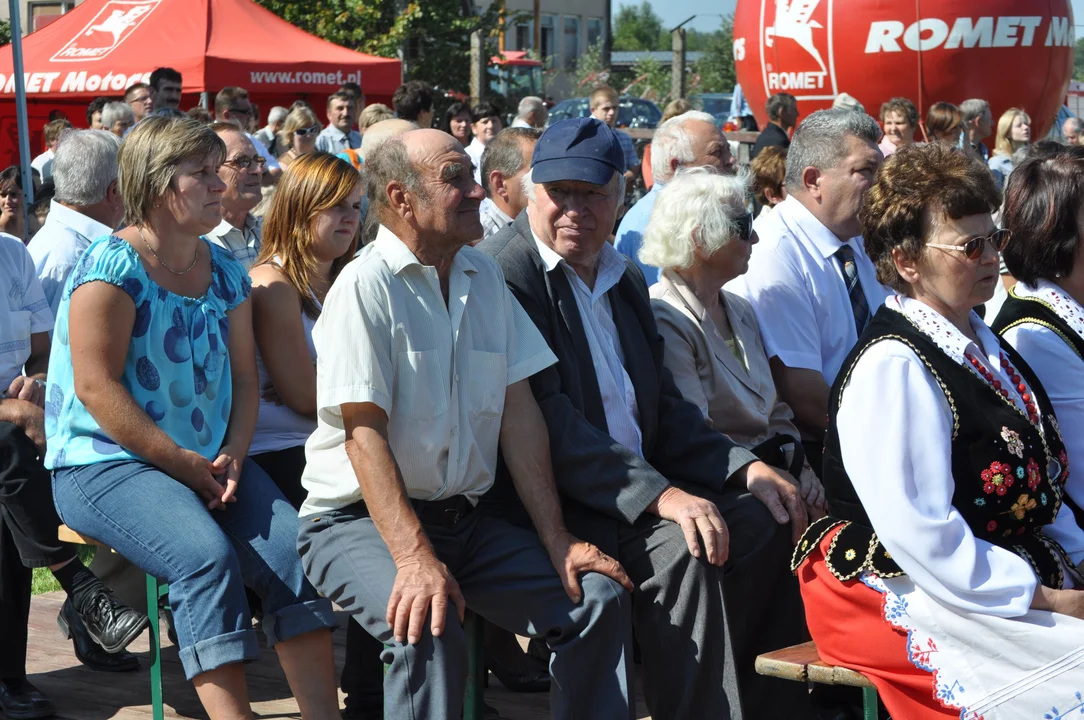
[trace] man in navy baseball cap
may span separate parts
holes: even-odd
[[[757,682],[750,669],[762,643],[784,646],[801,642],[805,632],[800,597],[788,567],[791,531],[776,524],[791,521],[795,530],[804,529],[807,519],[796,485],[705,422],[698,407],[684,399],[662,362],[663,349],[643,273],[608,242],[625,186],[623,153],[616,132],[595,118],[579,118],[554,123],[539,139],[524,185],[529,204],[516,220],[475,247],[497,259],[514,298],[522,305],[559,361],[530,377],[531,388],[549,430],[549,451],[569,533],[591,542],[622,565],[634,584],[634,623],[643,651],[643,678],[649,713],[658,718],[725,718],[740,712],[738,681]],[[502,447],[504,460],[484,501],[511,521],[531,527],[506,467],[524,460],[521,449]],[[761,717],[806,718],[812,716],[804,686],[762,692],[753,684],[748,707],[758,707]],[[723,603],[723,561],[738,580],[736,594]]]

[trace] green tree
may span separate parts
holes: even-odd
[[[693,65],[693,78],[691,90],[698,92],[731,92],[737,81],[736,74],[733,41],[733,16],[728,16],[723,19],[721,28],[713,34],[703,50],[706,54]]]
[[[8,45],[11,41],[11,35],[10,22],[7,20],[0,20],[0,45]]]
[[[1076,42],[1074,50],[1074,69],[1073,80],[1084,82],[1084,37]]]
[[[574,72],[576,84],[576,89],[573,94],[589,94],[597,86],[610,83],[611,73],[604,68],[601,61],[601,40],[590,46],[576,61]]]
[[[637,61],[632,70],[633,80],[627,85],[626,94],[652,100],[661,107],[668,101],[671,93],[671,75],[670,70],[650,56],[646,56]]]
[[[480,15],[464,14],[461,0],[321,0],[256,0],[259,4],[295,25],[326,40],[354,50],[384,57],[396,57],[401,47],[406,47],[408,78],[425,80],[443,90],[469,91],[470,34],[479,29],[487,40],[487,57],[496,54],[496,30],[499,26],[503,2],[495,2]]]
[[[618,12],[614,24],[613,51],[634,51],[639,50],[652,51],[669,47],[668,42],[659,48],[660,35],[665,33],[661,19],[656,15],[648,1],[644,0],[639,6],[622,6]]]

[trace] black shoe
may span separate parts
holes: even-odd
[[[115,598],[111,591],[102,584],[87,601],[85,610],[78,613],[89,636],[108,653],[119,653],[148,627],[148,617],[123,604]]]
[[[536,670],[516,671],[503,665],[497,658],[487,653],[486,666],[500,682],[502,686],[513,692],[522,693],[535,693],[546,692],[550,690],[551,679],[548,672]]]
[[[0,680],[0,711],[11,720],[30,720],[49,717],[55,714],[55,707],[43,694],[24,678]]]
[[[138,658],[123,650],[112,654],[108,653],[92,639],[80,617],[75,611],[71,599],[67,598],[57,619],[58,626],[66,638],[72,639],[76,657],[83,665],[95,670],[111,672],[133,671],[139,668]]]

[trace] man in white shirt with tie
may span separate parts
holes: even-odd
[[[728,284],[726,289],[746,298],[754,307],[780,396],[792,408],[812,465],[819,472],[820,448],[827,425],[829,391],[846,356],[889,292],[876,279],[876,272],[863,247],[858,210],[884,157],[876,145],[882,134],[875,120],[864,113],[835,109],[813,113],[797,128],[788,152],[785,185],[790,197],[754,224],[760,241],[755,247],[747,273]]]
[[[123,205],[119,194],[117,155],[120,143],[115,134],[102,130],[80,130],[67,133],[57,147],[53,164],[53,177],[56,190],[46,222],[28,245],[38,277],[55,318],[66,281],[85,249],[97,238],[112,233],[123,218]]]
[[[316,141],[316,150],[336,154],[343,152],[348,149],[358,149],[362,143],[361,135],[351,128],[357,113],[357,101],[350,93],[339,91],[329,96],[327,106],[328,126],[321,132]]]

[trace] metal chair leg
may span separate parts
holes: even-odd
[[[485,649],[484,630],[484,622],[474,613],[468,610],[465,615],[464,628],[467,637],[468,649],[468,673],[463,720],[483,720],[484,714]]]
[[[164,720],[164,706],[162,684],[159,600],[162,584],[152,575],[146,574],[147,605],[150,631],[150,650],[151,664],[150,668],[152,709],[153,720]]]
[[[878,694],[876,689],[871,687],[865,687],[862,689],[863,699],[864,720],[878,720]]]

